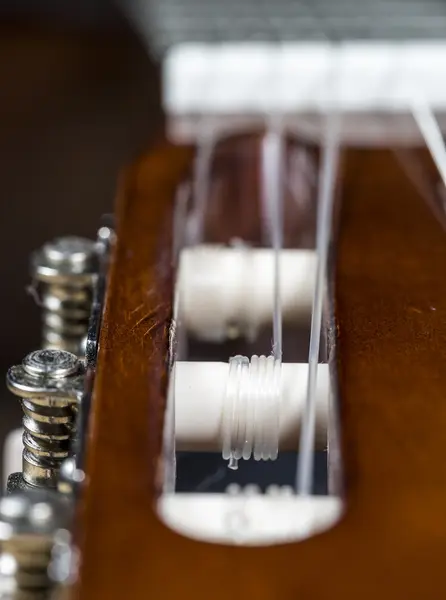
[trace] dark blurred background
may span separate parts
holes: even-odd
[[[29,280],[28,265],[30,252],[52,237],[68,234],[94,236],[100,215],[113,210],[115,188],[119,170],[149,144],[161,126],[158,96],[158,72],[124,18],[111,2],[104,0],[0,0],[0,182],[1,204],[0,235],[0,271],[2,281],[0,303],[1,342],[0,347],[0,449],[6,432],[21,423],[18,400],[5,390],[3,375],[8,367],[40,344],[40,324],[39,311],[26,291]]]

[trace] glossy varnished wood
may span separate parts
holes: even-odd
[[[388,151],[352,151],[346,156],[335,280],[337,332],[336,362],[338,366],[347,515],[334,529],[300,544],[254,549],[205,545],[176,535],[160,523],[153,508],[158,484],[163,410],[166,387],[171,291],[169,222],[174,187],[191,161],[187,150],[164,149],[145,157],[126,173],[118,206],[118,243],[113,264],[103,333],[88,462],[88,484],[85,490],[81,545],[83,559],[77,592],[83,600],[141,598],[200,600],[254,599],[259,600],[293,599],[404,600],[436,599],[443,596],[444,558],[446,554],[446,471],[443,454],[446,425],[446,234],[402,168],[400,160]]]

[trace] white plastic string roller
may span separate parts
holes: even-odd
[[[283,363],[281,367],[280,387],[269,400],[275,402],[274,409],[268,402],[267,390],[261,388],[261,373],[249,371],[249,362],[247,367],[243,366],[243,377],[239,368],[233,365],[231,374],[229,363],[217,362],[177,362],[175,368],[175,434],[177,451],[224,451],[224,458],[229,459],[232,450],[237,455],[233,458],[249,458],[253,452],[256,459],[276,457],[278,450],[297,450],[302,417],[305,402],[308,373],[308,365],[304,363]],[[326,448],[329,392],[329,366],[321,363],[318,373],[316,396],[316,443],[319,448]],[[252,357],[260,363],[266,358]],[[267,431],[272,438],[266,438]]]
[[[181,250],[179,284],[180,288],[182,317],[186,329],[198,339],[216,342],[226,339],[234,327],[244,333],[248,338],[253,337],[261,326],[271,323],[274,304],[274,276],[275,264],[274,251],[267,248],[226,247],[215,245],[202,245]],[[287,275],[281,278],[280,287],[282,317],[284,324],[309,322],[311,311],[316,265],[316,252],[309,250],[298,250],[282,249],[280,253],[280,270]]]

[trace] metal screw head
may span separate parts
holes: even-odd
[[[58,529],[67,528],[71,519],[72,507],[68,500],[55,492],[48,490],[29,490],[25,492],[16,492],[0,499],[0,540],[10,539],[11,536],[21,534],[51,534]]]
[[[64,460],[61,466],[60,471],[60,478],[67,482],[77,482],[76,470],[77,472],[76,465],[75,457],[71,457]]]
[[[59,477],[58,488],[59,492],[70,494],[79,486],[82,484],[85,478],[85,472],[77,468],[75,457],[71,457],[64,460],[59,471]]]
[[[32,506],[30,508],[28,515],[31,524],[36,527],[48,527],[52,522],[54,518],[53,509],[52,505],[48,502],[40,501],[42,502],[37,502]]]
[[[114,238],[114,233],[113,229],[107,226],[102,226],[98,231],[97,235],[100,242],[105,242],[110,241]]]
[[[39,250],[32,255],[32,267],[33,275],[38,280],[50,284],[55,283],[75,285],[91,285],[92,278],[98,267],[98,255],[96,245],[92,240],[76,237],[63,237],[46,244]]]
[[[63,378],[75,374],[79,368],[79,359],[73,354],[66,351],[51,349],[41,349],[28,354],[23,361],[23,368],[29,375],[33,375],[38,377],[43,376],[47,376],[53,378]]]
[[[6,496],[0,500],[0,519],[10,523],[18,519],[25,517],[28,509],[29,508],[29,504],[26,500],[25,496],[21,495],[13,494],[15,495]]]
[[[91,268],[91,264],[95,257],[95,243],[91,240],[79,237],[70,236],[57,239],[45,245],[42,250],[42,257],[46,260],[47,264],[55,266],[63,264],[71,264],[76,271],[86,271]]]
[[[14,394],[22,398],[32,398],[45,406],[66,406],[78,402],[83,392],[84,386],[84,364],[73,353],[54,349],[46,349],[32,352],[23,360],[22,365],[12,366],[8,371],[6,380],[8,389]]]

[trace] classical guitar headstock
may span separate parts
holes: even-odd
[[[167,137],[122,174],[116,207],[116,227],[101,226],[97,243],[70,237],[48,245],[33,256],[34,294],[43,307],[43,347],[8,372],[8,387],[22,400],[25,432],[11,435],[8,454],[13,462],[23,449],[23,462],[8,482],[9,496],[0,503],[4,548],[0,564],[4,582],[16,595],[40,591],[68,593],[83,600],[106,597],[207,598],[247,597],[274,598],[436,598],[442,581],[446,528],[444,513],[446,475],[441,460],[445,424],[444,318],[446,314],[444,208],[446,157],[439,112],[446,104],[443,86],[445,44],[402,41],[401,15],[386,22],[366,3],[358,15],[324,3],[319,19],[302,4],[262,4],[260,16],[246,20],[242,10],[227,29],[224,4],[149,3],[150,20],[134,1],[132,16],[163,61]],[[433,20],[411,21],[412,9],[398,5],[406,26],[417,24],[420,39],[435,25],[438,7],[429,7]],[[348,42],[362,37],[365,23],[373,42]],[[315,31],[337,41],[316,41]]]

